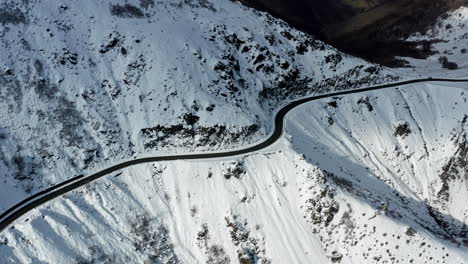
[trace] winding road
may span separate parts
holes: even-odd
[[[27,198],[8,209],[0,215],[0,233],[2,232],[16,220],[30,211],[62,195],[72,191],[102,177],[127,167],[139,164],[146,163],[164,161],[209,159],[235,156],[249,153],[263,149],[275,143],[282,135],[284,128],[284,119],[287,113],[296,107],[305,103],[326,98],[389,88],[412,84],[431,82],[444,82],[459,83],[466,82],[468,85],[468,79],[424,78],[426,79],[417,79],[357,89],[347,90],[318,95],[310,96],[295,100],[285,105],[276,113],[274,121],[274,130],[267,139],[255,145],[241,149],[231,151],[207,153],[187,154],[138,158],[120,163],[88,176],[81,175],[70,179],[39,192]]]

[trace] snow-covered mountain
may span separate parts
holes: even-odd
[[[466,131],[466,88],[443,85],[421,85],[330,99],[308,104],[295,110],[288,116],[285,136],[275,145],[265,150],[244,157],[206,161],[183,161],[148,164],[125,169],[121,175],[100,180],[32,212],[3,234],[2,256],[14,263],[282,263],[336,262],[350,263],[465,263],[468,256],[462,240],[466,235]]]
[[[64,196],[28,214],[0,235],[0,263],[403,263],[463,263],[467,261],[467,207],[464,201],[468,195],[467,164],[467,91],[464,85],[447,84],[416,85],[313,102],[295,109],[287,118],[285,135],[274,145],[257,153],[230,159],[166,162],[133,166]],[[353,88],[405,78],[405,70],[392,71],[346,55],[268,15],[227,0],[133,1],[37,1],[5,2],[0,5],[0,67],[4,67],[0,74],[0,178],[0,207],[2,211],[29,194],[80,173],[86,174],[125,158],[135,156],[237,148],[264,139],[271,130],[273,112],[285,101],[304,95]],[[460,68],[456,73],[465,76]]]
[[[417,32],[407,39],[408,41],[423,42],[430,43],[430,45],[432,55],[426,59],[400,58],[407,61],[410,67],[408,74],[415,73],[421,76],[426,75],[439,76],[443,75],[458,78],[467,76],[466,72],[468,68],[468,7],[462,7],[446,14],[439,18],[435,23],[433,27],[423,34]],[[421,44],[419,48],[422,49],[428,48]]]
[[[1,4],[1,49],[0,56],[1,112],[2,158],[0,164],[4,183],[1,187],[2,210],[28,193],[57,182],[107,161],[119,160],[137,153],[162,153],[229,148],[257,141],[269,134],[272,112],[287,98],[329,90],[350,88],[370,83],[391,81],[398,78],[382,68],[345,55],[305,34],[292,29],[283,22],[230,1],[142,1],[128,3],[123,1],[10,1]],[[14,189],[15,195],[5,191]]]

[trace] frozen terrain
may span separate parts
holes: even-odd
[[[466,243],[468,210],[464,199],[467,195],[467,89],[450,85],[426,84],[328,99],[301,106],[288,115],[285,135],[278,143],[263,151],[234,159],[189,162],[185,161],[149,164],[126,169],[117,177],[108,177],[35,210],[2,235],[1,253],[11,262],[42,263],[304,263],[312,262],[373,263],[465,263],[468,259]]]
[[[468,149],[468,90],[465,85],[436,83],[416,85],[322,100],[299,107],[287,116],[285,134],[276,144],[257,153],[230,159],[166,162],[138,165],[97,181],[32,211],[0,235],[0,263],[390,263],[466,263],[468,259],[467,153]],[[4,69],[0,74],[0,178],[0,207],[2,211],[31,193],[80,173],[86,173],[129,156],[215,150],[238,147],[263,139],[270,132],[272,115],[281,103],[295,97],[337,89],[349,89],[380,82],[386,83],[405,76],[348,56],[268,16],[227,0],[209,1],[205,0],[161,1],[142,0],[129,2],[107,1],[63,1],[55,3],[40,1],[7,2],[0,5],[0,60]],[[466,76],[461,69],[447,72],[456,77]],[[421,66],[415,74],[432,73]]]
[[[419,33],[413,35],[407,40],[414,41],[430,41],[432,48],[435,53],[426,59],[401,58],[408,61],[411,68],[403,69],[399,72],[405,72],[406,75],[413,74],[417,76],[448,76],[456,78],[466,77],[468,69],[468,7],[462,7],[446,14],[439,18],[433,27],[423,34]],[[445,66],[443,58],[446,58]],[[421,45],[421,49],[425,48]]]
[[[152,153],[173,153],[183,151],[225,149],[258,141],[269,133],[272,113],[284,100],[306,94],[317,93],[332,89],[347,89],[372,83],[393,81],[399,77],[379,67],[345,55],[305,34],[292,29],[283,22],[230,1],[185,0],[181,1],[63,1],[49,2],[33,1],[3,1],[0,5],[0,138],[1,142],[0,161],[0,200],[0,211],[29,194],[77,174],[92,171],[95,166],[137,155]]]

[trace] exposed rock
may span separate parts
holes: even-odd
[[[405,122],[406,123],[400,124],[395,128],[394,136],[398,136],[402,138],[404,138],[409,135],[412,131],[410,127],[409,123]]]
[[[340,253],[336,251],[333,251],[331,256],[330,257],[331,261],[334,263],[341,262],[341,261],[343,257],[344,256]]]
[[[160,149],[170,146],[175,147],[187,146],[204,147],[225,147],[242,142],[249,142],[255,137],[259,129],[258,125],[255,124],[250,126],[242,127],[233,131],[229,131],[227,127],[223,125],[216,125],[211,127],[197,126],[195,128],[187,127],[181,124],[170,126],[161,126],[159,125],[155,127],[142,129],[140,134],[141,134],[144,144],[145,150]],[[197,118],[189,119],[193,122]]]
[[[118,5],[111,5],[110,10],[111,14],[122,18],[142,18],[144,17],[144,13],[137,7],[133,5],[129,4],[120,5],[116,4]]]
[[[244,165],[243,162],[232,162],[230,165],[229,169],[228,167],[224,175],[225,179],[229,179],[232,177],[239,179],[240,177],[246,173],[246,172],[243,166]]]

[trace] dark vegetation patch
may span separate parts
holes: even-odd
[[[43,64],[40,60],[36,59],[35,58],[33,65],[38,75],[41,76],[44,74],[44,69]]]
[[[371,62],[378,63],[386,66],[395,68],[400,67],[410,67],[407,61],[398,57],[409,57],[419,59],[425,59],[439,52],[432,49],[432,44],[440,42],[440,40],[409,41],[397,40],[387,40],[377,41],[369,40],[366,42],[355,42],[347,42],[343,44],[339,42],[333,42],[331,43],[344,52],[363,58]]]
[[[55,96],[58,92],[59,91],[58,87],[54,83],[50,83],[50,81],[46,79],[40,79],[38,80],[33,82],[32,85],[37,95],[42,99],[50,99]]]
[[[446,239],[458,244],[459,242],[454,240],[453,237],[465,238],[468,237],[468,233],[467,226],[462,222],[456,221],[455,222],[453,218],[449,217],[434,207],[427,205],[426,208],[429,214],[434,220],[438,225],[441,228],[451,236],[445,236]]]
[[[215,109],[215,105],[214,104],[210,104],[210,105],[206,107],[206,111],[211,112]]]
[[[339,53],[333,53],[335,54],[327,55],[325,58],[325,62],[328,64],[332,64],[334,65],[333,70],[337,67],[335,66],[338,65],[343,59],[342,55]]]
[[[4,102],[10,102],[9,107],[10,110],[18,112],[21,110],[23,101],[23,87],[20,80],[17,77],[13,69],[7,69],[5,72],[0,71],[0,87],[2,87],[0,90],[0,99],[5,100]],[[5,99],[9,97],[10,99]]]
[[[183,115],[183,119],[187,125],[193,126],[195,124],[199,121],[200,117],[191,113],[187,113]]]
[[[319,92],[328,92],[332,87],[336,90],[344,90],[379,82],[388,82],[398,80],[398,77],[392,76],[391,75],[381,76],[382,67],[378,66],[367,66],[359,65],[349,70],[338,76],[326,79],[318,83],[314,83],[312,79],[306,76],[302,78],[300,71],[295,68],[289,70],[282,74],[272,88],[266,87],[259,93],[259,97],[274,103],[289,98],[294,98],[299,96],[303,96],[310,93],[311,87],[314,87],[314,91]],[[333,67],[334,63],[329,66]]]
[[[406,122],[402,124],[399,124],[395,129],[394,136],[398,136],[404,138],[410,134],[411,134],[412,131],[409,124]]]
[[[178,123],[177,125],[167,126],[156,125],[155,127],[142,129],[140,133],[144,142],[144,146],[146,150],[159,149],[170,146],[175,146],[173,139],[178,137],[182,142],[177,144],[178,147],[185,146],[201,147],[206,146],[213,147],[218,146],[229,145],[252,139],[259,129],[259,126],[255,124],[253,125],[242,127],[234,131],[230,131],[226,126],[217,124],[210,127],[200,126],[192,127],[188,127]],[[197,134],[201,138],[196,142],[194,142],[194,138]],[[195,116],[188,120],[190,123],[196,120]]]
[[[225,179],[229,179],[232,177],[239,179],[242,176],[246,173],[243,162],[232,162],[229,168],[225,171],[224,176]]]
[[[101,88],[102,88],[108,92],[111,96],[112,99],[117,99],[121,93],[121,88],[117,85],[113,84],[111,81],[107,80],[103,80],[101,84]]]
[[[175,264],[180,263],[174,251],[174,248],[170,238],[168,229],[165,226],[155,223],[155,220],[151,219],[148,216],[144,215],[138,217],[131,225],[132,232],[135,237],[133,244],[134,250],[144,255],[147,259],[145,263],[160,263]]]
[[[458,69],[458,65],[454,62],[450,62],[447,58],[448,57],[443,56],[441,58],[440,56],[438,60],[440,64],[441,62],[442,68],[450,70],[454,70]]]
[[[125,56],[129,53],[127,51],[123,46],[120,50],[121,54],[124,56]]]
[[[78,54],[73,52],[71,52],[67,49],[64,49],[62,54],[59,59],[59,63],[62,65],[70,64],[75,65],[78,63]]]
[[[221,246],[217,245],[213,245],[207,250],[206,254],[208,255],[207,264],[229,264],[231,263],[229,257],[225,251]]]
[[[155,3],[154,0],[140,0],[140,7],[146,9],[151,8],[149,7],[154,7]]]
[[[26,156],[22,156],[17,153],[12,159],[12,163],[16,168],[16,172],[14,176],[15,180],[19,181],[22,188],[26,193],[31,193],[34,187],[33,182],[42,176],[41,169],[42,171],[42,165],[41,167],[40,162],[33,157]]]
[[[94,264],[101,263],[106,264],[117,263],[123,261],[123,260],[119,258],[114,254],[107,254],[107,253],[103,251],[101,247],[94,245],[96,246],[93,246],[89,247],[89,252],[90,256],[89,257],[85,257],[81,256],[75,260],[77,264]]]
[[[184,5],[190,6],[192,8],[200,8],[207,9],[213,12],[215,12],[217,11],[213,4],[209,1],[211,0],[180,0],[180,2],[178,3],[173,3],[172,5],[177,7],[180,8]]]
[[[219,79],[214,81],[215,86],[219,86],[222,82],[225,85],[222,85],[226,88],[230,95],[234,96],[240,93],[240,90],[243,86],[243,80],[239,77],[241,76],[240,71],[240,64],[238,60],[233,55],[229,54],[230,55],[224,55],[221,59],[212,69],[218,73]],[[233,45],[237,45],[235,33],[232,38],[225,37],[227,41],[229,38]]]
[[[371,103],[370,102],[369,97],[362,97],[364,98],[360,98],[357,103],[361,105],[365,105],[370,113],[371,112],[372,112],[374,108],[373,107]]]
[[[411,227],[409,227],[405,232],[406,235],[411,236],[415,236],[416,232],[417,233],[415,229]]]
[[[8,138],[8,136],[6,130],[2,128],[0,128],[0,140],[4,140]]]
[[[328,227],[335,217],[338,212],[340,208],[340,204],[334,199],[335,195],[335,190],[326,182],[330,179],[338,179],[334,174],[324,171],[323,173],[317,174],[309,172],[307,174],[307,178],[311,179],[316,177],[317,182],[321,187],[320,191],[311,193],[311,197],[305,201],[304,207],[306,214],[310,220],[311,223],[322,227]]]
[[[118,5],[119,4],[115,5],[111,5],[110,9],[111,15],[123,18],[143,18],[144,14],[142,10],[135,6],[130,4]]]
[[[327,105],[333,107],[333,108],[337,108],[338,106],[337,101],[332,101],[328,103],[327,104]]]
[[[341,262],[341,261],[343,257],[344,256],[340,253],[336,251],[334,251],[331,253],[330,260],[334,263],[336,263]]]
[[[124,74],[123,83],[127,85],[128,86],[134,85],[138,85],[139,82],[143,75],[147,70],[147,64],[144,56],[143,55],[139,55],[136,60],[135,60],[128,64],[125,70]]]
[[[438,176],[442,183],[442,188],[438,191],[437,196],[441,198],[445,201],[449,201],[450,197],[449,187],[451,182],[458,180],[462,177],[463,173],[466,175],[468,170],[468,142],[465,140],[460,140],[460,142],[457,142],[457,150],[454,156],[452,156],[446,164],[442,168],[442,173]]]
[[[99,51],[100,53],[104,54],[117,47],[118,47],[121,42],[121,37],[119,33],[115,32],[114,32],[110,34],[109,35],[108,40],[106,44],[101,45],[101,47]]]
[[[197,243],[198,247],[202,249],[207,257],[207,264],[230,264],[231,262],[229,257],[225,251],[221,246],[214,244],[210,244],[210,233],[208,227],[205,222],[201,227],[201,229],[197,235]]]
[[[0,8],[0,24],[4,25],[9,24],[17,25],[20,24],[26,24],[28,23],[27,18],[25,13],[18,8],[13,6],[12,4],[3,4]]]
[[[238,260],[240,264],[255,264],[259,263],[266,264],[270,264],[272,261],[265,256],[266,251],[263,244],[261,240],[254,237],[249,229],[247,220],[241,221],[237,215],[233,215],[232,219],[229,217],[225,217],[226,224],[228,228],[230,233],[231,239],[235,246],[238,247],[237,254],[238,252]]]

